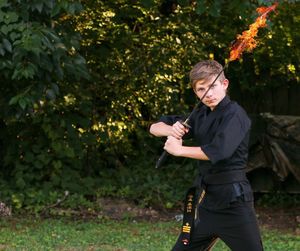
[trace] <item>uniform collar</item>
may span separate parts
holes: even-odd
[[[219,109],[225,106],[231,101],[229,97],[226,95],[219,103],[214,110],[214,111]]]

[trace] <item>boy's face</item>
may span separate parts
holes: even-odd
[[[226,95],[226,91],[228,87],[229,83],[230,82],[226,79],[222,81],[218,79],[209,90],[205,96],[202,101],[204,105],[208,106],[212,111]],[[214,76],[208,81],[204,80],[200,80],[195,84],[194,91],[198,98],[201,99],[208,89],[211,84],[214,80]]]

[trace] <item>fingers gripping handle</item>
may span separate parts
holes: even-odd
[[[163,151],[163,152],[160,156],[156,163],[155,168],[160,168],[162,165],[166,160],[168,156],[169,155],[167,151]],[[185,126],[185,127],[190,129],[191,127],[192,126],[188,125],[188,119],[184,121],[180,121],[181,124]]]

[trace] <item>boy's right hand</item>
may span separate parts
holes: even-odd
[[[190,130],[184,126],[181,122],[177,121],[177,122],[173,124],[171,134],[170,136],[172,136],[178,139],[180,139]]]

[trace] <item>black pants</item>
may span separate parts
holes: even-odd
[[[181,240],[180,235],[172,251],[201,251],[210,250],[210,248],[219,237],[232,251],[262,251],[263,249],[259,230],[252,202],[246,202],[239,200],[232,203],[230,207],[228,208],[216,210],[209,210],[199,207],[198,208],[198,213],[197,218],[195,221],[195,226],[191,236],[191,241],[188,246],[184,246]]]

